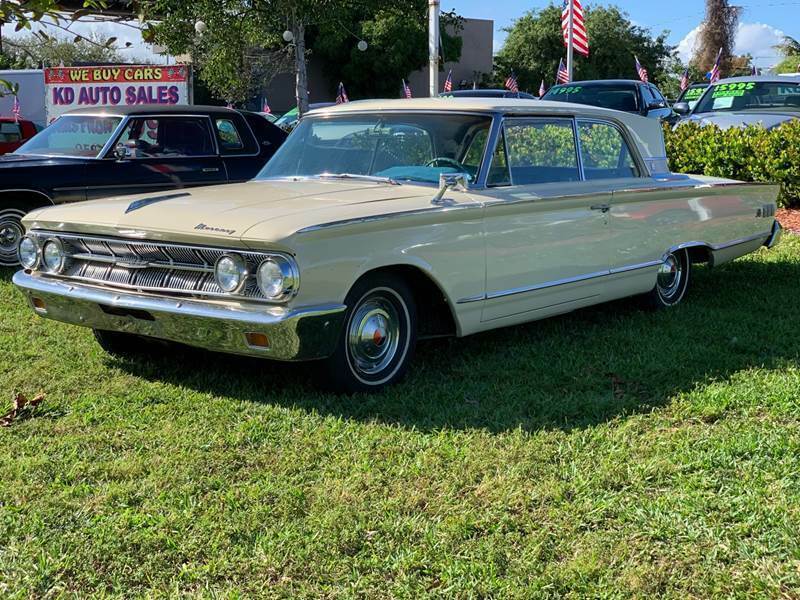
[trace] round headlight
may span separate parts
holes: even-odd
[[[61,242],[56,239],[51,239],[46,241],[42,249],[42,260],[47,271],[51,273],[59,273],[63,270],[65,262],[65,254]]]
[[[279,297],[285,293],[285,278],[284,273],[279,264],[273,260],[267,259],[262,262],[259,267],[257,273],[257,282],[260,289],[266,298],[271,299]]]
[[[245,282],[247,275],[246,265],[244,259],[240,256],[236,254],[227,254],[220,257],[217,261],[215,267],[215,278],[217,283],[222,290],[227,293],[232,293],[241,289]]]
[[[26,269],[34,269],[38,266],[40,257],[38,245],[34,239],[29,236],[25,236],[21,240],[18,247],[18,257],[22,266]]]

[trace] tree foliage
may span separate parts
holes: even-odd
[[[728,0],[706,0],[706,14],[699,34],[697,50],[693,59],[698,68],[705,73],[711,70],[721,49],[721,68],[723,73],[729,74],[739,66],[733,59],[733,52],[739,16],[740,8],[729,4]]]
[[[638,78],[634,64],[634,55],[638,56],[641,63],[647,68],[651,80],[659,84],[668,80],[676,69],[675,48],[666,43],[667,31],[653,37],[649,30],[635,25],[616,7],[593,6],[585,10],[587,31],[590,43],[590,56],[586,58],[576,54],[573,76],[575,80],[614,78]],[[512,69],[517,75],[521,89],[537,90],[542,79],[548,84],[553,84],[559,62],[566,54],[561,32],[561,10],[559,6],[551,5],[545,8],[528,12],[507,29],[508,37],[497,57],[493,84],[502,86],[502,82]]]
[[[81,63],[97,63],[122,62],[122,58],[114,48],[108,45],[108,38],[104,36],[95,34],[86,39],[73,40],[62,36],[48,36],[46,40],[35,34],[12,39],[5,38],[3,51],[0,55],[0,65],[4,64],[3,68],[26,69],[62,65],[69,66]]]
[[[781,61],[775,68],[776,73],[791,73],[800,72],[800,41],[789,36],[785,36],[780,44],[779,43],[776,47],[784,57]]]

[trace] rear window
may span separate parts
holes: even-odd
[[[622,84],[618,85],[593,85],[572,84],[552,87],[541,99],[546,100],[579,103],[628,112],[639,112],[639,104],[637,91],[635,86]]]

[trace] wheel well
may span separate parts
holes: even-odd
[[[368,271],[359,279],[378,273],[390,273],[403,279],[412,291],[417,308],[419,331],[419,338],[446,336],[454,336],[457,332],[456,323],[451,308],[445,295],[437,284],[423,271],[417,267],[409,265],[393,265],[395,266],[382,267]]]
[[[713,255],[710,248],[707,246],[697,246],[686,247],[686,249],[690,263],[696,264],[697,263],[706,263],[713,264]]]
[[[0,191],[0,208],[3,205],[12,205],[29,211],[37,208],[54,205],[48,196],[40,192],[24,190],[15,190],[13,191]]]

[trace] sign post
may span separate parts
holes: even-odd
[[[83,67],[57,67],[44,69],[47,124],[62,114],[78,108],[95,107],[102,108],[106,107],[140,105],[169,105],[190,103],[190,68],[184,65],[110,65]]]
[[[440,0],[429,0],[429,93],[430,97],[437,97],[439,86],[438,80],[439,70],[439,37],[440,33],[439,26],[439,18]]]
[[[573,0],[567,0],[568,4],[568,26],[567,61],[567,69],[569,82],[573,82],[573,47],[574,25],[574,4]]]

